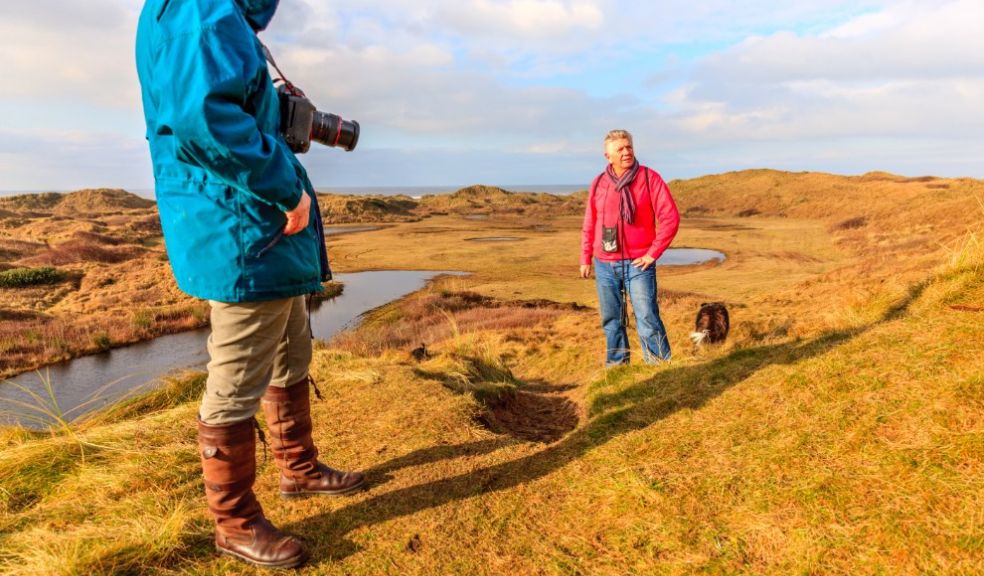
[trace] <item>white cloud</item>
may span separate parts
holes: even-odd
[[[984,93],[984,37],[973,33],[976,23],[984,20],[984,4],[960,0],[941,3],[905,4],[875,15],[864,15],[843,25],[832,34],[802,35],[786,32],[747,40],[736,47],[708,58],[699,68],[692,83],[672,97],[681,114],[679,123],[709,138],[723,140],[768,139],[790,140],[833,137],[881,138],[898,137],[935,137],[966,139],[984,130],[984,117],[977,112]]]
[[[605,19],[600,3],[583,0],[475,0],[471,2],[449,2],[440,8],[438,13],[440,18],[456,27],[459,31],[470,34],[542,39],[559,37],[581,32],[597,30],[603,27]]]
[[[724,52],[708,60],[705,75],[749,82],[804,78],[809,79],[824,78],[850,81],[886,78],[913,78],[930,79],[983,74],[984,70],[984,36],[978,33],[979,22],[984,21],[984,4],[974,0],[958,0],[941,3],[924,3],[917,7],[906,5],[874,15],[864,15],[843,25],[838,29],[853,31],[849,33],[806,35],[784,32],[765,37],[752,37],[733,49]],[[877,21],[879,26],[868,25],[872,21]]]
[[[37,0],[30,2],[5,2],[0,9],[0,51],[7,80],[0,87],[0,99],[59,96],[101,107],[130,108],[139,97],[133,53],[133,41],[140,2],[133,0],[92,0],[82,3],[51,0]]]
[[[319,182],[438,183],[586,180],[600,166],[600,137],[613,125],[632,129],[641,155],[672,176],[751,166],[858,171],[885,169],[907,172],[983,173],[977,157],[984,116],[977,110],[984,94],[984,38],[975,28],[984,18],[984,5],[978,0],[748,0],[670,0],[644,3],[598,0],[364,0],[353,6],[314,0],[284,0],[265,38],[285,72],[322,108],[362,122],[360,148],[350,156],[319,148],[305,159]],[[0,5],[0,47],[9,80],[0,89],[0,112],[6,132],[0,132],[0,188],[20,187],[33,179],[105,185],[110,175],[149,182],[132,45],[141,0],[91,0],[86,3],[37,0]],[[74,143],[66,139],[79,131],[89,135]]]

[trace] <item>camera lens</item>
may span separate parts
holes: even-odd
[[[311,139],[327,146],[340,147],[347,151],[352,151],[358,143],[360,128],[359,123],[355,121],[347,121],[334,114],[319,112],[315,112],[311,130]]]

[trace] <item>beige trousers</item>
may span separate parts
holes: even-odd
[[[199,412],[200,419],[207,424],[219,425],[242,421],[255,415],[268,385],[286,387],[307,379],[312,353],[312,341],[306,302],[307,296],[302,295],[286,299],[260,302],[228,303],[211,301],[211,331],[207,346],[210,357],[206,386]]]

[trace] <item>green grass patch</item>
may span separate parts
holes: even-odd
[[[67,277],[65,273],[53,267],[42,267],[38,268],[16,268],[6,271],[0,272],[0,288],[17,288],[58,283]]]

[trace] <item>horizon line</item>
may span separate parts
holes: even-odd
[[[580,183],[526,184],[504,184],[482,183],[459,184],[389,185],[313,185],[316,192],[335,190],[422,190],[427,189],[458,190],[474,186],[484,186],[501,188],[510,191],[528,191],[535,192],[534,188],[574,188],[574,190],[587,189],[591,180]],[[818,170],[796,170],[759,167],[757,168],[740,168],[709,173],[688,177],[675,177],[666,179],[667,183],[676,180],[683,181],[743,172],[768,171],[792,174],[807,174],[811,173],[845,177],[860,177],[871,174],[884,174],[905,178],[926,178],[959,180],[963,179],[984,180],[984,178],[968,175],[910,174],[898,173],[880,169],[873,169],[855,173],[843,173]],[[27,190],[19,189],[0,189],[0,196],[51,193],[70,193],[83,190],[102,189],[111,189],[122,190],[133,193],[142,192],[154,192],[155,188],[90,185],[72,189],[52,188]]]
[[[571,188],[575,190],[588,187],[586,183],[532,184],[500,184],[472,183],[470,184],[452,184],[444,185],[440,184],[424,185],[374,185],[370,186],[348,185],[313,185],[316,192],[339,190],[426,190],[431,189],[452,190],[458,190],[474,186],[483,186],[501,188],[506,190],[527,191],[523,188]],[[61,193],[71,193],[86,190],[102,189],[121,190],[133,193],[142,192],[153,192],[155,188],[107,186],[87,186],[79,188],[67,189],[62,188],[56,189],[51,188],[30,190],[14,189],[0,189],[0,196],[28,194]]]

